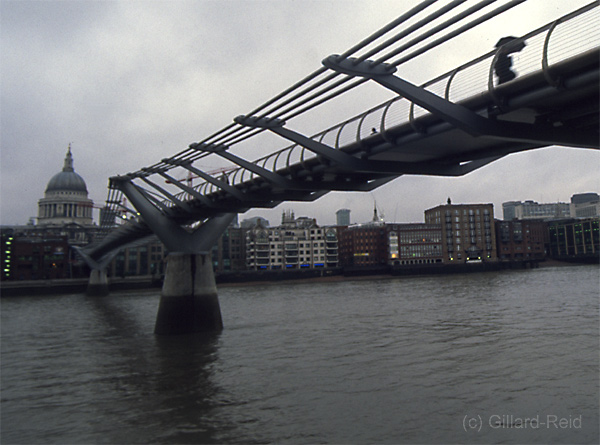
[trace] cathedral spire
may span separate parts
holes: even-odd
[[[69,143],[67,155],[66,155],[62,172],[74,172],[73,164],[73,160],[71,150],[71,143]]]

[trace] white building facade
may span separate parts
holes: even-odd
[[[319,227],[314,219],[304,218],[295,219],[292,211],[283,214],[282,225],[272,228],[263,226],[260,222],[246,232],[246,265],[248,270],[273,270],[296,269],[329,268],[338,266],[338,247],[337,230],[333,227]]]

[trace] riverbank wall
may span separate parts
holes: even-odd
[[[478,263],[452,265],[446,264],[399,266],[384,265],[367,268],[334,268],[328,269],[282,270],[248,271],[221,273],[216,275],[217,284],[222,287],[235,285],[304,281],[308,280],[327,281],[340,281],[347,279],[425,275],[478,273],[511,269],[527,269],[543,267],[576,266],[577,263],[552,260],[543,261]],[[55,280],[7,281],[0,283],[0,296],[20,296],[85,293],[88,283],[88,279],[59,279]],[[109,277],[109,290],[114,292],[127,290],[160,289],[162,285],[162,278],[154,276],[136,276],[121,278]]]

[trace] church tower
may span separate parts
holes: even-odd
[[[92,214],[93,201],[88,198],[88,193],[86,184],[82,177],[74,171],[73,162],[73,157],[71,151],[71,145],[69,144],[62,171],[54,175],[47,184],[44,197],[38,201],[38,225],[43,226],[62,226],[73,223],[82,226],[93,226]]]

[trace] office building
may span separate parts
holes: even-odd
[[[541,204],[531,200],[524,201],[526,202],[516,201],[512,201],[503,203],[503,219],[507,221],[515,219],[519,220],[534,219],[546,220],[551,219],[566,218],[570,218],[570,207],[568,203],[563,203],[559,202],[553,203],[543,203]]]
[[[549,248],[549,256],[561,260],[586,260],[586,258],[597,263],[600,251],[600,237],[599,228],[600,218],[596,217],[592,218],[551,221],[548,224]]]
[[[340,266],[351,267],[364,267],[379,266],[388,264],[389,256],[388,238],[386,224],[379,221],[374,221],[369,223],[353,225],[344,228],[340,228],[340,244],[339,248],[340,262]]]
[[[417,224],[388,224],[389,256],[389,263],[394,266],[416,265],[442,263],[443,261],[442,236],[441,224],[427,224],[419,223]]]
[[[598,216],[600,216],[600,196],[596,193],[583,193],[581,194],[575,194],[571,197],[570,208],[570,216],[574,218],[588,218]]]

